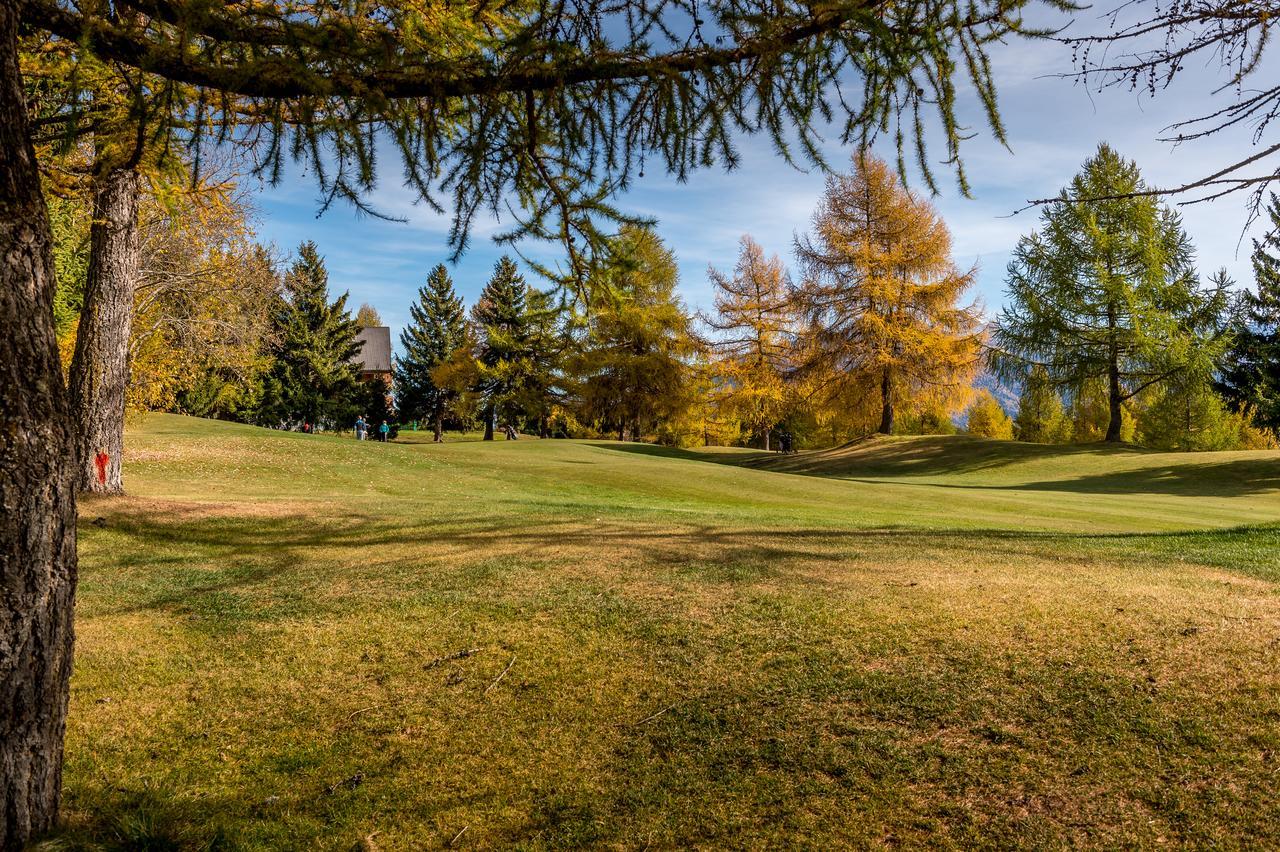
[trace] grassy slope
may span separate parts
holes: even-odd
[[[1111,844],[1278,842],[1280,583],[1280,453],[1173,455],[1093,448],[1053,449],[952,438],[892,440],[786,459],[739,451],[686,452],[599,442],[522,442],[379,445],[155,415],[130,433],[129,499],[84,506],[78,660],[69,730],[67,794],[73,839],[170,838],[188,846],[347,848],[367,834],[384,850],[456,845],[737,845],[769,842]]]

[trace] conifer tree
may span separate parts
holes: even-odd
[[[362,303],[359,308],[355,317],[355,322],[358,329],[362,329],[382,326],[383,322],[377,310],[371,305],[367,303]]]
[[[1229,410],[1206,376],[1190,371],[1182,371],[1160,386],[1156,398],[1142,410],[1137,425],[1137,439],[1142,445],[1156,449],[1186,451],[1208,451],[1234,449],[1240,445],[1244,419]]]
[[[674,255],[650,229],[626,225],[619,235],[618,257],[625,259],[612,271],[611,287],[620,295],[614,304],[599,307],[590,315],[579,349],[569,361],[568,372],[574,375],[581,419],[613,433],[622,441],[629,435],[635,439],[684,413],[691,403],[692,377],[689,361],[699,350],[690,319],[676,293],[678,271]]]
[[[814,236],[799,238],[796,248],[805,276],[796,296],[807,323],[805,372],[818,377],[815,388],[829,404],[873,404],[879,421],[876,430],[884,435],[893,432],[897,408],[933,396],[962,393],[976,369],[980,339],[977,306],[959,303],[974,281],[974,271],[959,272],[950,256],[950,233],[932,205],[907,190],[886,163],[866,151],[854,156],[852,174],[828,176],[825,195],[813,218]]]
[[[704,320],[719,335],[709,343],[715,358],[717,401],[727,414],[747,427],[750,436],[761,441],[765,450],[770,449],[770,431],[786,415],[793,392],[787,380],[791,360],[795,321],[789,278],[778,256],[766,259],[762,247],[748,235],[741,238],[738,262],[732,277],[711,269],[707,272],[715,289],[715,315]]]
[[[457,395],[454,390],[438,385],[431,374],[466,343],[466,319],[461,298],[455,292],[452,281],[444,265],[440,264],[431,271],[425,285],[419,289],[417,302],[410,306],[411,323],[400,334],[402,356],[398,359],[396,375],[399,409],[403,417],[429,420],[433,425],[435,442],[443,441],[443,421]]]
[[[1280,433],[1280,199],[1273,193],[1266,210],[1270,226],[1267,236],[1260,242],[1255,240],[1252,259],[1256,291],[1243,291],[1239,299],[1238,314],[1233,330],[1233,344],[1226,356],[1217,387],[1237,411],[1250,411],[1258,426]]]
[[[298,257],[286,273],[273,320],[275,334],[274,361],[266,379],[260,421],[270,424],[302,420],[313,424],[324,421],[342,422],[352,416],[358,399],[357,369],[353,360],[359,351],[356,325],[346,308],[347,293],[329,302],[327,269],[314,243],[309,241],[300,244]]]
[[[966,431],[972,435],[1001,440],[1011,440],[1013,436],[1013,423],[989,390],[982,390],[967,410],[966,419]]]
[[[493,440],[494,421],[499,417],[513,418],[517,413],[510,406],[514,392],[528,368],[529,331],[528,286],[513,260],[505,256],[496,263],[493,274],[472,309],[472,320],[479,336],[477,358],[480,369],[480,392],[483,398],[484,440]]]
[[[1177,215],[1148,194],[1137,166],[1103,143],[1056,202],[1042,211],[1042,230],[1020,239],[1008,269],[1008,301],[995,325],[996,365],[1006,371],[1024,371],[1029,363],[1042,365],[1056,386],[1084,390],[1091,379],[1104,381],[1107,397],[1106,441],[1122,441],[1124,402],[1185,370],[1202,370],[1218,358],[1226,341],[1216,323],[1225,310],[1226,290],[1221,284],[1201,290],[1192,265],[1193,249]]]
[[[560,386],[560,372],[567,344],[566,311],[562,301],[554,291],[542,291],[529,286],[526,295],[526,346],[523,368],[512,391],[512,409],[524,418],[526,425],[542,437],[548,437],[550,421],[553,409],[563,396]]]
[[[1050,444],[1069,441],[1071,437],[1071,424],[1064,411],[1063,404],[1044,367],[1038,365],[1033,367],[1024,381],[1019,399],[1018,410],[1013,422],[1015,434],[1019,441]]]

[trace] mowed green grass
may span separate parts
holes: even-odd
[[[958,438],[890,439],[786,458],[735,450],[682,451],[601,441],[430,442],[421,432],[389,445],[150,415],[128,433],[127,498],[83,501],[77,659],[67,737],[65,845],[134,848],[298,849],[811,847],[874,846],[1278,846],[1280,824],[1280,453],[1163,454],[1094,447],[1050,448]]]

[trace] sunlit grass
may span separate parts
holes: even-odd
[[[674,451],[601,442],[359,443],[338,437],[285,434],[174,417],[150,417],[130,433],[129,498],[84,504],[78,651],[68,738],[66,842],[127,848],[382,848],[604,845],[623,848],[798,845],[1274,845],[1280,841],[1280,596],[1280,453],[1169,455],[1097,448],[1050,449],[958,439],[885,440],[837,452],[779,458],[739,451]]]

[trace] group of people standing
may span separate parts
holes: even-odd
[[[361,415],[357,419],[355,423],[356,440],[367,440],[369,432],[373,429],[373,424],[367,420],[365,416]],[[374,430],[378,441],[387,442],[390,429],[387,421],[383,420],[381,424]]]

